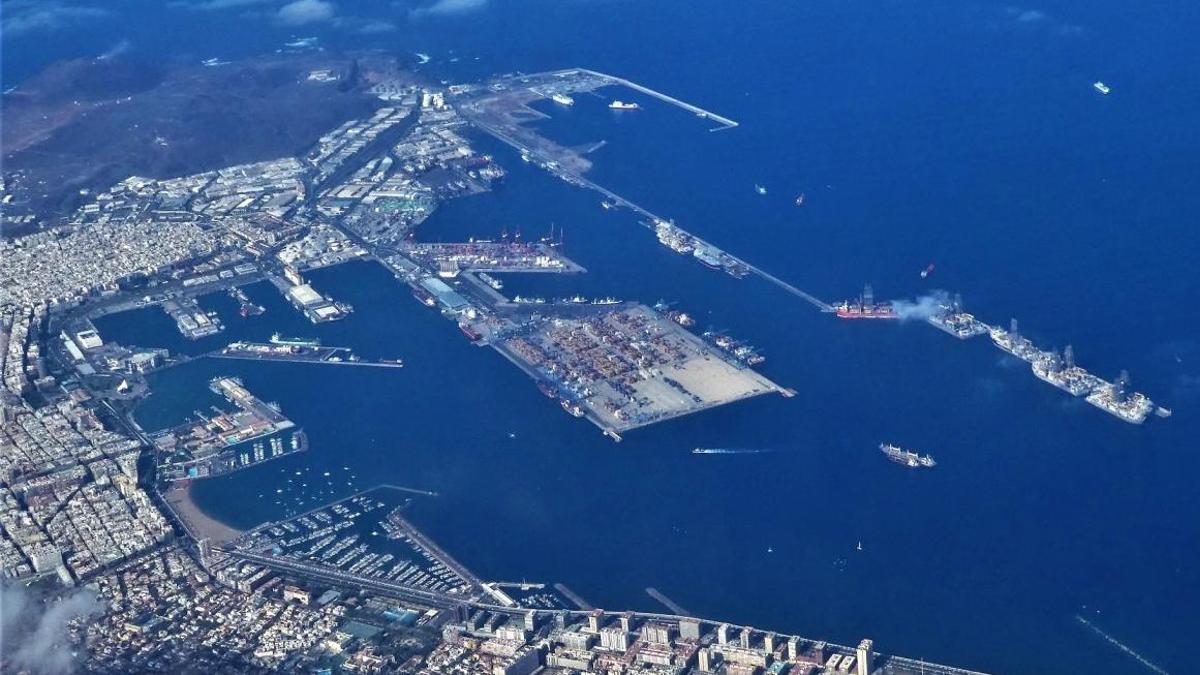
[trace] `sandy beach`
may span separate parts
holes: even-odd
[[[182,486],[177,482],[170,489],[162,494],[180,519],[195,538],[209,538],[215,543],[223,543],[231,540],[241,535],[243,531],[232,527],[210,517],[199,509],[192,500],[190,493],[191,483]]]

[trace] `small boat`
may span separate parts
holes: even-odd
[[[795,199],[795,205],[798,207],[804,206],[806,202],[806,193],[802,193]]]
[[[928,278],[929,275],[934,271],[935,267],[933,263],[931,263],[919,274],[922,279]]]
[[[1096,81],[1093,85],[1094,89],[1103,95],[1109,95],[1111,91],[1111,88],[1101,81]]]
[[[638,110],[640,106],[636,103],[629,103],[618,100],[614,100],[609,104],[608,108],[615,110]]]
[[[767,195],[767,190],[764,186],[756,184],[754,187],[756,192],[760,195]]]

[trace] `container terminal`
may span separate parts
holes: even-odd
[[[617,299],[575,296],[556,300],[523,297],[505,298],[492,286],[466,272],[450,278],[440,278],[423,269],[406,276],[418,301],[455,320],[465,337],[476,344],[491,346],[532,377],[544,394],[556,400],[568,414],[590,420],[616,441],[628,430],[765,393],[792,393],[747,367],[765,360],[752,347],[722,335],[711,345],[683,327],[694,322],[684,315],[668,316],[636,303],[621,302]]]
[[[790,395],[788,391],[741,363],[741,357],[715,349],[664,315],[637,303],[624,303],[618,308],[588,306],[589,310],[574,318],[555,317],[526,323],[505,330],[491,339],[494,347],[538,381],[544,394],[560,400],[560,404],[571,415],[587,418],[617,440],[623,431],[742,399],[772,392]]]

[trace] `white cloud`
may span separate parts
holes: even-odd
[[[62,3],[54,0],[45,1],[29,0],[12,0],[4,6],[4,17],[1,32],[6,36],[15,36],[35,32],[51,32],[92,20],[108,17],[109,13],[105,8]]]
[[[167,4],[171,6],[196,11],[214,11],[232,8],[237,8],[246,7],[270,3],[273,0],[175,0]]]
[[[103,610],[94,593],[86,590],[74,591],[46,603],[19,585],[0,585],[0,630],[12,643],[4,659],[15,669],[47,675],[65,675],[73,670],[75,657],[71,650],[63,647],[67,643],[68,623],[95,615]]]
[[[375,19],[372,19],[363,21],[357,28],[357,32],[364,34],[377,34],[395,31],[397,27],[393,22],[387,20]]]
[[[301,25],[327,21],[333,18],[335,14],[335,8],[332,2],[325,0],[296,0],[281,7],[276,16],[280,22],[290,25]]]
[[[488,4],[488,0],[436,0],[431,4],[417,9],[413,11],[413,16],[434,15],[449,15],[466,13],[482,9]]]
[[[1073,35],[1083,32],[1083,27],[1059,19],[1042,10],[1031,8],[1024,8],[1013,6],[1004,7],[1004,13],[1016,23],[1031,30],[1047,30],[1062,35]]]

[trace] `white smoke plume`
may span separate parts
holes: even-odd
[[[82,590],[44,601],[26,588],[18,585],[0,585],[0,672],[28,672],[34,675],[66,675],[74,670],[76,663],[75,656],[68,642],[68,626],[74,619],[85,619],[99,613],[103,609],[93,592]]]
[[[132,45],[132,43],[127,39],[122,39],[101,55],[96,58],[99,60],[109,60],[128,52]]]
[[[913,300],[897,300],[892,302],[892,306],[900,320],[925,320],[943,312],[945,306],[950,304],[950,297],[948,293],[939,289],[929,294],[921,296]]]

